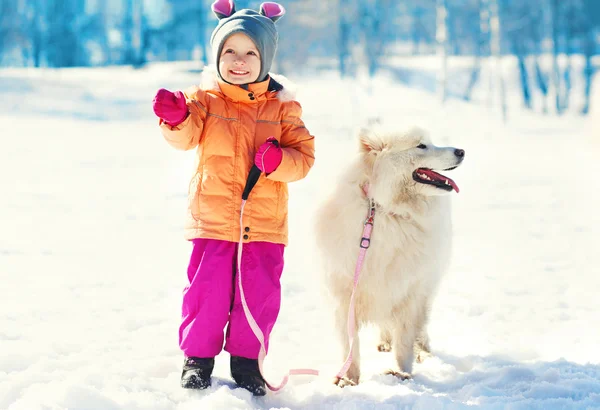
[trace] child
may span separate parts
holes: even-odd
[[[314,163],[314,138],[305,127],[301,118],[301,106],[293,98],[280,77],[274,78],[268,74],[276,51],[278,35],[274,22],[285,13],[283,7],[275,3],[262,3],[260,13],[247,9],[236,12],[233,0],[218,0],[211,6],[220,21],[210,37],[217,68],[211,83],[187,92],[159,90],[152,105],[167,143],[178,149],[187,150],[196,148],[197,167],[189,185],[189,202],[185,236],[192,242],[193,248],[187,271],[189,282],[183,293],[182,322],[179,333],[180,346],[185,356],[181,384],[183,388],[204,389],[210,386],[215,357],[223,348],[231,354],[230,370],[235,383],[257,395],[266,395],[265,382],[260,373],[257,360],[260,344],[250,328],[243,311],[236,277],[238,241],[242,240],[243,248],[241,266],[244,292],[249,308],[265,337],[265,347],[279,312],[281,295],[280,278],[284,264],[284,247],[287,243],[287,183],[304,178]],[[245,205],[242,225],[244,234],[240,239],[240,219],[241,197],[247,176],[254,163],[263,173]],[[223,332],[228,325],[225,339]]]

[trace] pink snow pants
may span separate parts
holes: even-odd
[[[237,275],[237,253],[238,243],[211,239],[194,239],[192,252],[188,268],[189,285],[185,287],[183,294],[182,321],[179,331],[179,346],[186,356],[206,358],[214,357],[220,353],[223,348],[225,326],[227,326],[225,350],[232,355],[253,359],[258,358],[260,344],[248,324],[241,303]],[[251,242],[243,245],[241,264],[244,294],[249,308],[265,337],[265,348],[268,348],[269,335],[276,321],[280,307],[281,295],[280,278],[283,268],[284,245],[265,242]]]

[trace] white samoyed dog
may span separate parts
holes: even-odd
[[[387,372],[403,379],[410,377],[414,360],[421,361],[430,351],[426,327],[431,305],[442,275],[450,261],[452,232],[449,194],[460,190],[453,180],[439,173],[456,168],[464,161],[465,151],[454,147],[440,147],[433,145],[425,130],[413,129],[404,133],[385,132],[380,134],[371,129],[359,132],[360,152],[357,158],[345,171],[331,195],[319,209],[316,226],[318,247],[321,252],[326,286],[330,294],[339,341],[343,347],[340,358],[347,359],[349,348],[347,327],[350,300],[353,289],[353,280],[361,245],[368,242],[361,240],[364,226],[372,202],[375,207],[374,221],[370,245],[366,252],[355,296],[355,337],[352,362],[344,378],[335,380],[338,385],[358,384],[360,377],[360,346],[358,332],[363,324],[376,324],[381,332],[380,352],[393,350],[398,367]]]

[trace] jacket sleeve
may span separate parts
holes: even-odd
[[[186,102],[190,113],[183,123],[173,127],[159,120],[159,125],[166,141],[175,148],[181,150],[189,150],[195,148],[199,143],[208,110],[206,104],[206,92],[197,88],[193,88],[184,92],[186,98]]]
[[[282,119],[282,130],[280,143],[283,153],[282,160],[278,168],[266,177],[272,180],[283,182],[292,182],[304,178],[308,173],[314,162],[314,138],[306,128],[301,118],[302,113],[302,109],[299,103],[295,101],[284,105]]]

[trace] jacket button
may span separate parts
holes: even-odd
[[[250,228],[248,227],[246,227],[244,228],[245,232],[249,232],[250,230]]]
[[[245,240],[249,239],[249,236],[248,235],[244,235],[243,238]]]

